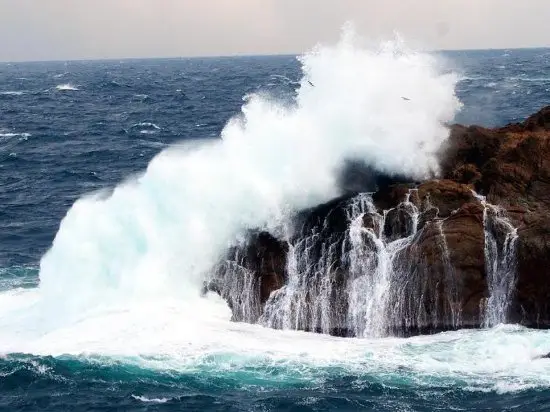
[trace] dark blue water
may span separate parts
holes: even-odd
[[[102,188],[111,188],[124,179],[143,170],[154,155],[166,147],[183,139],[217,138],[225,123],[241,109],[243,95],[266,91],[284,98],[290,96],[301,73],[295,57],[244,57],[230,58],[0,64],[0,290],[35,287],[38,282],[38,265],[40,258],[49,247],[68,208],[83,194]],[[550,410],[550,388],[537,384],[514,390],[464,390],[462,383],[453,384],[436,382],[419,390],[410,382],[406,385],[344,370],[321,373],[323,379],[280,380],[281,369],[253,366],[222,374],[215,371],[181,372],[170,369],[158,371],[124,362],[98,358],[36,357],[28,355],[0,354],[0,410],[361,410]],[[465,106],[456,121],[493,126],[519,121],[548,103],[550,94],[550,49],[532,50],[455,52],[443,53],[449,64],[464,76],[456,91]]]

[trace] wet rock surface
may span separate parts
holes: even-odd
[[[441,150],[441,169],[439,178],[415,183],[392,178],[369,179],[367,187],[376,182],[377,190],[370,195],[351,193],[328,203],[300,213],[295,219],[295,234],[284,240],[264,232],[252,233],[245,243],[231,249],[207,288],[218,292],[230,303],[236,321],[259,322],[271,327],[299,329],[345,336],[407,335],[470,327],[492,326],[495,322],[515,322],[534,327],[550,327],[550,106],[528,118],[525,122],[494,129],[452,125],[449,139]],[[355,173],[354,186],[360,180]]]

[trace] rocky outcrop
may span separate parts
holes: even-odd
[[[252,234],[246,244],[233,248],[219,268],[209,288],[217,291],[229,301],[235,320],[262,323],[274,327],[287,327],[348,336],[428,333],[443,330],[489,325],[502,320],[534,327],[550,327],[550,106],[528,118],[525,122],[495,129],[477,127],[452,126],[448,141],[441,149],[441,171],[439,179],[415,183],[368,177],[367,187],[376,182],[378,190],[369,197],[350,194],[300,214],[296,219],[296,236],[283,242],[266,233]],[[307,261],[296,256],[296,250],[310,257]],[[354,187],[360,185],[360,175],[355,174]]]
[[[288,246],[286,242],[280,241],[267,232],[251,232],[244,243],[233,247],[229,250],[226,258],[218,266],[215,271],[215,277],[205,284],[205,292],[209,290],[219,293],[228,303],[232,311],[234,320],[255,323],[261,315],[263,306],[272,292],[281,288],[286,280],[286,270]]]

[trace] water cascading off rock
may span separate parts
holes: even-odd
[[[299,229],[286,242],[286,266],[275,275],[284,286],[273,291],[267,300],[258,298],[258,293],[245,294],[235,282],[244,284],[254,278],[239,264],[236,271],[230,258],[218,272],[217,281],[222,294],[237,310],[233,309],[234,320],[259,323],[272,328],[304,330],[346,336],[369,336],[406,335],[477,326],[486,322],[488,312],[484,306],[478,312],[469,310],[470,281],[456,261],[455,251],[449,248],[446,232],[452,233],[453,246],[456,242],[456,227],[473,206],[474,213],[483,213],[472,204],[441,216],[437,207],[424,194],[420,200],[419,190],[409,189],[398,206],[382,211],[376,206],[371,195],[364,193],[323,206],[294,222]],[[512,297],[513,284],[504,279],[513,278],[512,252],[515,244],[513,228],[501,213],[494,218],[478,219],[481,233],[487,234],[489,225],[498,225],[510,229],[505,241],[497,246],[500,262],[487,278],[490,284],[486,285],[479,302],[487,302],[493,313],[499,313],[501,323],[506,321],[505,312]],[[485,248],[485,261],[490,262],[493,258],[489,239]],[[263,279],[256,277],[255,288],[261,288]],[[254,316],[250,317],[243,307],[253,308]],[[508,289],[495,285],[508,284]]]

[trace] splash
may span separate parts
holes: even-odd
[[[455,75],[441,73],[433,57],[407,50],[399,42],[387,43],[377,50],[364,49],[351,33],[347,33],[337,46],[321,46],[301,58],[304,75],[294,104],[289,107],[264,96],[249,96],[240,116],[230,121],[223,131],[221,140],[193,147],[175,147],[160,154],[152,161],[143,175],[116,188],[110,196],[99,195],[89,196],[77,202],[64,219],[51,249],[42,259],[40,275],[42,292],[50,297],[83,301],[113,296],[117,298],[147,294],[196,295],[202,282],[225,249],[243,230],[277,225],[290,213],[328,200],[338,194],[337,170],[346,159],[359,157],[378,171],[424,177],[438,170],[435,153],[449,132],[442,124],[452,119],[459,105],[454,93]],[[413,100],[405,102],[400,97],[404,93]]]
[[[148,319],[141,308],[166,308],[165,302],[176,301],[180,316],[173,327],[200,330],[209,320],[228,319],[228,309],[223,303],[200,297],[203,282],[226,251],[247,229],[280,229],[295,212],[327,201],[339,195],[338,172],[347,159],[359,159],[379,172],[404,174],[420,179],[437,173],[436,151],[449,134],[445,124],[451,121],[460,105],[454,93],[457,76],[443,70],[433,56],[408,50],[401,42],[389,42],[374,50],[362,47],[360,39],[348,31],[335,46],[319,46],[300,58],[304,75],[291,105],[263,95],[248,95],[241,112],[226,125],[219,140],[181,144],[164,151],[151,161],[144,173],[120,185],[110,192],[89,195],[76,202],[63,220],[51,248],[41,260],[39,289],[34,297],[36,305],[18,304],[18,314],[0,312],[0,328],[14,331],[17,337],[44,336],[53,331],[63,330],[62,339],[73,339],[70,326],[89,318],[93,320],[106,313],[133,311],[132,330]]]

